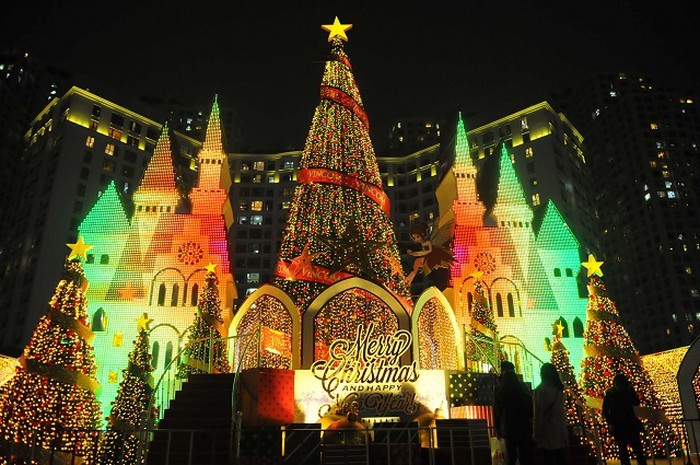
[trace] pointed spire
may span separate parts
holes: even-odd
[[[514,164],[504,141],[500,142],[501,150],[499,165],[499,177],[496,204],[500,206],[520,206],[524,205],[529,207],[523,188],[515,169]]]
[[[473,171],[475,167],[471,158],[467,133],[461,111],[459,110],[455,140],[455,159],[454,168],[457,173],[463,174],[469,171]]]
[[[221,125],[219,105],[218,104],[218,94],[215,94],[205,136],[202,152],[211,152],[222,153],[224,152],[222,140],[222,136],[223,134]]]
[[[142,181],[138,189],[140,191],[148,190],[169,191],[176,191],[175,174],[172,155],[168,122],[166,121],[164,125],[160,136],[157,142],[152,156],[144,174]]]
[[[120,232],[124,232],[129,225],[127,216],[122,199],[116,187],[114,180],[111,180],[104,192],[97,200],[79,226],[79,233],[84,234],[99,233],[103,231],[106,224],[109,224],[111,229]]]
[[[564,249],[572,249],[578,252],[579,243],[568,225],[558,210],[554,203],[550,200],[547,206],[539,231],[537,238],[537,243],[540,248],[555,249],[563,250]]]

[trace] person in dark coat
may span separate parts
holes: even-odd
[[[532,450],[532,429],[533,409],[532,398],[529,388],[522,382],[518,378],[514,371],[503,371],[498,385],[495,392],[494,409],[494,419],[497,438],[505,438],[507,465],[514,465],[519,458],[519,465],[532,465],[533,461]]]
[[[602,411],[612,434],[619,448],[620,460],[621,465],[631,465],[627,447],[631,446],[636,456],[638,465],[646,465],[646,460],[640,439],[640,434],[643,430],[642,424],[635,414],[634,407],[640,404],[639,399],[628,379],[622,374],[618,374],[614,377],[613,385],[605,394]]]

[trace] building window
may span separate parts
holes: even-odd
[[[106,143],[105,154],[112,156],[116,155],[115,154],[115,145],[110,143],[108,143],[107,145]]]
[[[96,118],[99,118],[101,114],[101,107],[97,105],[94,105],[92,111],[92,116]]]
[[[292,161],[285,161],[283,167],[284,165],[284,169],[293,169],[294,167],[294,162]]]
[[[166,287],[164,283],[161,283],[159,287],[158,296],[158,306],[164,306],[165,299]]]
[[[248,208],[248,202],[246,201],[242,201],[240,202],[239,203],[239,210],[247,210]]]
[[[94,262],[94,254],[87,254],[87,257],[86,262],[90,264],[93,264]]]
[[[561,277],[561,269],[559,268],[555,268],[554,271],[554,276],[557,277]]]
[[[507,302],[509,314],[510,317],[514,318],[515,316],[514,301],[513,297],[511,293],[510,292],[507,296]]]
[[[134,133],[140,134],[140,133],[142,129],[142,125],[134,121],[131,121],[129,127],[129,131],[133,132]]]
[[[253,163],[253,170],[258,171],[264,171],[265,169],[265,162],[263,161],[257,161]]]
[[[114,113],[113,112],[110,123],[119,128],[123,127],[124,123],[124,117],[118,114]]]
[[[541,202],[539,193],[533,193],[531,197],[533,206],[539,206]]]
[[[252,284],[258,284],[260,281],[260,273],[254,272],[248,272],[250,273],[246,273],[246,277],[247,283]]]
[[[575,317],[572,324],[573,325],[573,329],[574,337],[577,338],[582,338],[584,333],[584,326],[580,318],[579,317]]]
[[[573,270],[570,268],[566,268],[565,271],[566,276],[569,277],[573,277]]]
[[[126,177],[133,177],[134,175],[134,167],[124,166],[122,170],[122,175]]]
[[[160,346],[158,342],[157,341],[153,343],[152,348],[152,359],[151,363],[155,369],[158,367],[159,351]]]
[[[525,150],[525,154],[526,158],[532,158],[533,156],[533,148],[531,147],[527,147]]]
[[[120,130],[110,127],[108,131],[109,138],[110,137],[119,140],[121,139],[121,136],[122,134]]]
[[[198,294],[199,290],[198,284],[194,284],[194,285],[191,292],[191,297],[190,301],[192,307],[197,305]]]
[[[650,124],[650,129],[654,130],[658,130],[659,128],[658,123],[652,122]]]
[[[250,224],[253,225],[262,225],[263,223],[263,216],[261,215],[252,215],[250,218]]]
[[[248,217],[246,216],[240,216],[239,219],[239,224],[247,224],[248,222]]]
[[[255,200],[251,202],[251,210],[256,211],[262,211],[263,209],[263,201],[259,200]]]
[[[171,306],[175,307],[177,305],[179,294],[179,287],[177,283],[173,285],[173,287],[171,299]]]
[[[89,148],[93,148],[95,143],[95,138],[92,136],[88,135],[86,139],[85,146]]]
[[[257,254],[258,254],[261,252],[261,248],[260,243],[253,243],[249,245],[249,247],[250,253]]]
[[[503,317],[504,313],[503,312],[503,305],[502,298],[500,293],[499,292],[496,296],[497,308],[497,314],[499,317]]]
[[[522,132],[529,131],[529,127],[527,117],[523,117],[520,122],[521,124],[521,130]]]
[[[103,170],[106,172],[114,172],[116,165],[115,160],[105,159],[103,162]]]
[[[109,264],[109,255],[106,254],[102,254],[100,258],[100,264],[107,265],[105,264]]]
[[[90,125],[90,129],[94,131],[97,131],[99,123],[95,120],[91,120]]]
[[[139,139],[136,137],[131,136],[127,136],[127,144],[134,147],[138,147],[139,143]]]
[[[253,176],[252,181],[254,183],[261,183],[262,181],[262,175],[258,174],[257,174]]]

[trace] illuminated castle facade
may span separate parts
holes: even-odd
[[[102,386],[101,399],[104,403],[114,398],[122,369],[127,365],[127,357],[137,333],[137,321],[147,313],[150,322],[156,380],[182,347],[185,330],[193,322],[199,293],[204,286],[205,266],[210,263],[216,264],[223,314],[227,325],[231,319],[231,306],[236,293],[230,268],[227,240],[227,232],[233,220],[227,193],[231,184],[226,153],[223,149],[218,104],[214,101],[204,143],[198,156],[199,176],[197,185],[186,196],[178,190],[173,162],[173,139],[167,126],[163,129],[143,178],[133,197],[134,209],[133,216],[129,216],[113,183],[98,200],[80,226],[79,233],[92,247],[84,270],[91,283],[87,294],[93,330],[96,334],[94,345],[99,370],[98,379]]]
[[[573,366],[578,369],[582,357],[583,334],[586,312],[586,297],[579,292],[579,243],[554,204],[549,201],[538,229],[533,224],[534,216],[514,167],[514,162],[505,145],[501,144],[496,202],[489,210],[479,198],[477,190],[477,169],[470,154],[466,131],[460,116],[457,129],[453,170],[443,179],[438,197],[444,204],[452,192],[451,212],[448,205],[441,205],[441,210],[447,211],[440,216],[453,217],[456,223],[454,242],[455,263],[451,272],[452,288],[447,291],[453,306],[455,317],[460,327],[469,326],[473,299],[475,272],[483,282],[487,298],[493,312],[500,337],[504,343],[502,348],[526,379],[537,380],[531,370],[540,364],[531,363],[535,357],[547,362],[550,357],[545,339],[552,334],[552,324],[558,321],[563,327],[563,333]]]

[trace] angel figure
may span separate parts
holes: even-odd
[[[427,275],[437,268],[450,268],[454,260],[454,256],[447,246],[452,238],[454,225],[454,221],[450,221],[439,228],[429,228],[428,223],[422,223],[414,225],[410,231],[410,236],[413,241],[421,245],[421,250],[417,251],[408,250],[408,254],[417,257],[414,261],[413,268],[411,272],[407,277],[408,284],[410,285],[418,272],[422,269],[423,274]]]

